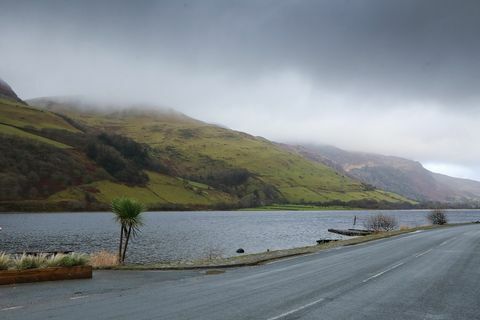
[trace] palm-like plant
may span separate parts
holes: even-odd
[[[124,197],[113,199],[111,206],[116,220],[120,224],[121,228],[118,256],[119,263],[123,263],[125,260],[126,253],[130,237],[135,238],[138,234],[139,230],[143,223],[141,214],[146,210],[143,204],[135,200]]]

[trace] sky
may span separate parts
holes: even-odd
[[[119,102],[146,103],[157,106],[173,108],[197,119],[222,125],[280,142],[330,144],[344,149],[400,156],[420,161],[428,168],[438,172],[480,180],[480,36],[480,0],[353,0],[161,1],[44,1],[1,0],[0,5],[0,76],[12,86],[20,97],[27,99],[42,96],[81,95]]]

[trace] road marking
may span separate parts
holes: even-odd
[[[387,269],[372,276],[362,281],[364,283],[365,283],[384,274],[399,267],[405,263],[403,262],[401,262]]]
[[[402,237],[403,239],[413,237],[415,237],[419,235],[417,234],[423,232],[423,230],[417,230],[408,234],[406,235],[408,236]]]
[[[457,237],[453,237],[453,238],[446,240],[439,245],[440,246],[442,246],[446,244],[451,241],[455,240],[456,238]]]
[[[325,300],[326,299],[322,298],[317,300],[316,300],[307,304],[297,308],[281,314],[277,316],[270,318],[266,319],[269,320],[277,320],[283,318],[292,314],[300,311],[307,308],[319,303]]]
[[[278,259],[267,263],[265,264],[268,265],[283,262],[299,258],[312,255],[315,253],[309,253],[311,254],[306,254],[294,256],[293,257],[281,258]]]
[[[70,300],[73,300],[80,299],[88,297],[88,295],[84,295],[82,296],[78,296],[70,297]]]
[[[416,258],[420,257],[428,253],[434,249],[429,249],[425,251],[417,254],[416,253],[415,258]]]
[[[13,307],[8,307],[0,309],[0,311],[6,311],[20,309],[25,307],[23,306],[11,306]]]

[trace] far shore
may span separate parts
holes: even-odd
[[[271,205],[262,206],[258,207],[238,209],[237,211],[339,211],[362,210],[369,210],[360,208],[343,206],[319,206],[313,205],[291,204],[273,204]]]
[[[158,208],[152,207],[147,210],[147,212],[228,212],[249,211],[253,212],[258,211],[356,211],[360,210],[365,211],[404,211],[427,210],[431,210],[438,207],[436,206],[427,206],[390,208],[384,207],[369,208],[342,206],[327,206],[303,204],[272,204],[258,207],[244,208],[191,208]],[[110,208],[96,208],[73,210],[66,208],[58,208],[50,210],[41,207],[39,208],[29,208],[29,210],[1,210],[1,202],[0,205],[0,214],[19,213],[17,214],[26,213],[86,213],[111,212]],[[449,211],[462,210],[480,210],[480,208],[464,207],[446,207],[442,207],[442,208]]]

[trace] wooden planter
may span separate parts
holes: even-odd
[[[55,267],[38,269],[16,270],[4,270],[0,271],[0,285],[31,282],[52,281],[60,280],[81,279],[88,279],[92,278],[92,266],[76,266],[74,267]]]

